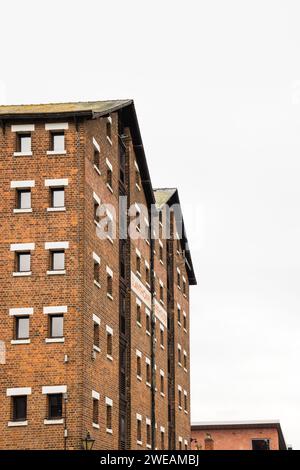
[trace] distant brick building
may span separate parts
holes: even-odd
[[[18,106],[0,106],[0,283],[0,449],[79,449],[88,432],[95,441],[94,449],[188,448],[190,443],[189,286],[196,283],[185,231],[171,206],[180,206],[177,189],[153,190],[133,102],[124,101]],[[127,232],[132,223],[134,236],[128,236]],[[170,236],[163,236],[168,228]]]
[[[285,441],[279,421],[269,421],[265,422],[259,421],[251,421],[247,422],[194,423],[191,427],[191,448],[195,450],[283,450],[287,450]]]

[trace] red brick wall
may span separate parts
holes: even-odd
[[[270,450],[279,450],[279,446],[278,433],[276,429],[262,428],[258,428],[256,429],[229,429],[207,430],[192,430],[192,449],[198,449],[200,445],[201,450],[205,450],[205,438],[208,432],[213,440],[213,444],[214,450],[252,450],[252,439],[270,439]],[[193,440],[196,439],[197,443]]]

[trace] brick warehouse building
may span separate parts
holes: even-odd
[[[12,106],[0,106],[0,217],[1,221],[0,268],[1,289],[0,294],[0,449],[80,449],[88,432],[95,441],[93,449],[189,448],[190,440],[189,303],[189,286],[196,282],[184,228],[172,207],[180,207],[177,189],[153,190],[133,102],[127,100],[82,103]],[[134,225],[135,236],[125,236],[132,221],[132,211],[139,222]],[[106,222],[105,238],[98,235],[104,218]],[[142,224],[147,236],[141,236]],[[168,229],[171,235],[166,239],[164,234]],[[125,200],[130,210],[123,206]]]

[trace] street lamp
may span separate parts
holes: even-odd
[[[95,441],[96,440],[91,437],[89,432],[87,432],[86,439],[85,437],[82,441],[82,445],[84,450],[92,450]]]

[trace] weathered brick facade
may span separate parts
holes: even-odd
[[[126,196],[128,207],[147,207],[142,219],[152,227],[151,203],[161,210],[172,201],[167,197],[163,205],[157,203],[157,192],[152,189],[134,108],[131,101],[21,107],[0,107],[0,243],[0,342],[0,449],[80,449],[88,431],[95,441],[93,449],[136,449],[190,446],[189,323],[189,285],[195,282],[189,251],[184,251],[186,241],[185,233],[181,240],[160,240],[127,238],[124,242],[120,239],[119,217],[124,214],[128,226],[132,218],[120,206],[120,196]],[[114,236],[99,237],[95,207],[99,203],[113,208]],[[53,338],[49,332],[50,312],[63,316],[63,336]],[[65,206],[52,209],[50,199],[52,188],[64,186]],[[19,189],[30,187],[32,208],[23,210],[18,205]],[[64,253],[65,269],[58,273],[50,265],[55,247]],[[22,273],[16,264],[20,253],[31,254],[30,272]],[[49,410],[50,396],[62,396],[62,408],[54,419]],[[55,152],[52,148],[53,129],[64,135],[64,150]],[[29,335],[20,338],[16,336],[18,320],[29,317]],[[31,136],[31,152],[19,151],[18,138]],[[17,412],[14,397],[26,397],[27,411]],[[177,267],[186,282],[186,294],[177,285]],[[177,321],[176,304],[186,316],[185,326]],[[178,343],[186,356],[186,363],[178,363]],[[178,402],[178,386],[182,387],[182,404]],[[137,357],[140,357],[141,372],[137,378]],[[175,435],[173,444],[169,437],[170,425]],[[141,321],[137,321],[137,305],[140,306]],[[150,368],[150,381],[146,381],[148,364]],[[170,409],[176,419],[170,424]],[[99,164],[95,165],[95,153],[100,158]],[[172,315],[172,335],[168,334]],[[159,298],[163,283],[163,299]],[[170,391],[174,398],[170,405]]]

